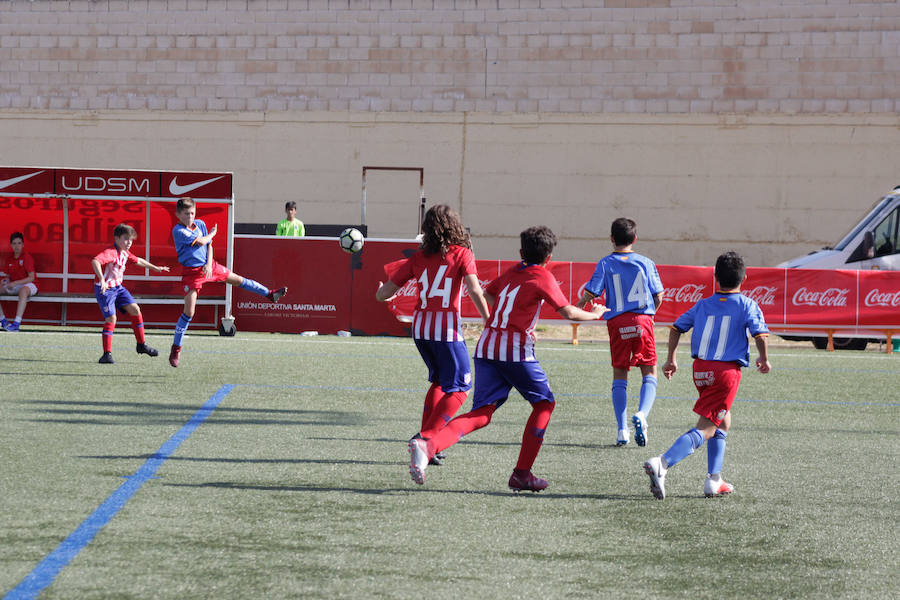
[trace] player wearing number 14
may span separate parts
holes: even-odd
[[[616,446],[624,446],[630,440],[626,421],[628,373],[630,367],[638,366],[642,374],[639,407],[632,419],[635,429],[635,440],[640,447],[647,444],[647,418],[655,400],[657,385],[657,358],[654,333],[654,316],[661,303],[663,288],[657,269],[652,260],[633,251],[633,245],[636,239],[636,224],[632,219],[618,218],[611,225],[611,241],[614,247],[613,253],[600,260],[591,279],[585,286],[584,293],[576,305],[580,307],[605,293],[605,303],[610,309],[606,316],[610,341],[611,361],[613,370],[612,401],[618,429]]]

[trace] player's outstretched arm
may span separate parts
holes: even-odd
[[[756,366],[761,373],[768,373],[771,369],[771,365],[768,359],[768,349],[767,345],[768,339],[768,335],[762,334],[755,337],[756,346],[759,353],[759,357],[756,361]]]
[[[375,297],[377,301],[382,302],[389,300],[396,294],[400,287],[391,281],[388,281],[383,283],[379,282],[379,287],[376,293]]]
[[[149,268],[157,272],[169,272],[169,266],[157,266],[142,258],[138,257],[136,263],[139,267],[144,268]]]
[[[590,301],[594,298],[594,295],[587,291],[585,291],[579,300],[575,303],[574,307],[581,309]]]
[[[490,309],[484,293],[476,274],[470,274],[465,277],[464,281],[467,287],[467,291],[475,306],[485,323],[489,320],[490,314]]]
[[[676,329],[670,328],[667,352],[667,359],[663,366],[663,373],[668,380],[677,372],[676,350],[682,333]]]
[[[586,311],[573,305],[565,305],[556,311],[565,319],[576,321],[589,321],[601,319],[603,314],[611,309],[603,305],[594,305],[590,311]]]

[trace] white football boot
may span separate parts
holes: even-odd
[[[656,498],[661,500],[665,498],[665,476],[668,468],[663,466],[663,461],[661,457],[657,456],[646,461],[643,466],[645,472],[650,478],[650,491]]]
[[[730,494],[734,492],[734,486],[726,482],[718,475],[714,478],[710,475],[708,475],[704,484],[704,493],[706,497],[713,497]]]
[[[641,447],[646,446],[647,440],[647,429],[648,427],[646,419],[643,413],[639,411],[632,418],[632,422],[634,426],[634,438],[637,445]]]
[[[626,446],[629,442],[629,429],[622,429],[618,431],[616,445],[617,447]]]
[[[410,463],[409,471],[412,479],[415,483],[422,485],[425,483],[426,469],[429,463],[429,459],[427,451],[427,442],[420,438],[414,438],[409,441]]]

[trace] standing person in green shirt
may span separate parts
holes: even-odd
[[[276,232],[276,236],[295,237],[302,237],[306,234],[303,222],[296,218],[297,208],[297,203],[293,201],[288,201],[285,205],[286,218],[280,221],[277,225]]]

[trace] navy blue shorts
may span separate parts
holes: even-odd
[[[516,389],[526,400],[533,404],[542,401],[554,402],[554,396],[550,388],[547,376],[538,361],[512,362],[475,358],[475,390],[473,396],[473,410],[493,403],[498,408],[506,401],[512,388]]]
[[[124,307],[130,304],[134,304],[135,301],[127,289],[123,286],[119,286],[108,288],[105,293],[100,293],[100,286],[96,284],[94,286],[95,296],[102,313],[105,318],[113,316],[116,308],[124,312]]]
[[[472,386],[472,376],[468,352],[465,342],[459,341],[455,342],[437,341],[414,339],[415,344],[428,369],[428,380],[433,383],[438,383],[445,393],[460,391],[468,391]]]

